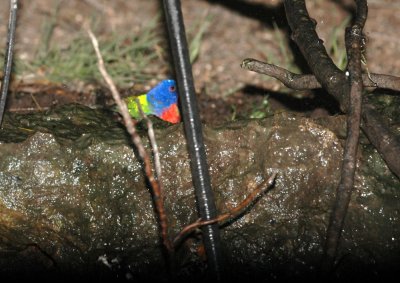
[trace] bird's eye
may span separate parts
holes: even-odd
[[[175,92],[176,89],[175,86],[170,86],[169,89],[170,92]]]

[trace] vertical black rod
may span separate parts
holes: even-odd
[[[203,220],[210,220],[217,216],[213,193],[211,189],[211,185],[203,140],[202,127],[198,110],[194,87],[193,78],[181,8],[180,0],[164,0],[164,9],[169,35],[170,45],[177,78],[177,86],[179,91],[182,114],[191,161],[192,175],[199,214]],[[203,240],[206,252],[210,274],[215,279],[220,280],[221,255],[220,248],[220,237],[218,224],[203,226]]]
[[[4,67],[3,78],[0,90],[0,126],[1,128],[6,103],[7,95],[8,91],[12,65],[13,50],[15,34],[16,22],[18,4],[18,0],[10,0],[10,12],[8,30],[7,47],[4,59]]]

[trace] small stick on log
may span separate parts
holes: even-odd
[[[143,111],[143,110],[137,98],[135,101],[139,110],[140,114],[145,121],[148,129],[148,134],[152,149],[153,149],[154,159],[154,161],[156,176],[162,191],[162,171],[159,152],[158,147],[155,136],[153,127],[153,123],[151,121]]]
[[[248,209],[251,204],[252,204],[260,197],[269,189],[271,188],[275,180],[277,174],[275,171],[269,178],[257,186],[255,190],[250,193],[238,206],[232,209],[226,213],[219,215],[215,218],[208,220],[202,220],[201,218],[183,228],[176,236],[173,241],[173,246],[176,248],[180,243],[184,237],[185,237],[196,229],[205,225],[209,225],[211,224],[218,223],[222,224],[224,222],[230,221]]]
[[[136,147],[140,156],[144,163],[145,173],[151,185],[154,201],[158,215],[161,229],[161,235],[163,243],[168,252],[172,254],[173,248],[171,242],[168,237],[168,228],[167,217],[165,212],[161,189],[158,181],[154,177],[149,156],[146,151],[139,135],[136,130],[126,104],[122,99],[114,83],[106,70],[102,56],[100,52],[98,42],[90,28],[88,26],[84,27],[87,31],[91,40],[97,56],[99,69],[104,79],[108,85],[111,91],[111,93],[117,105],[121,111],[121,114],[128,132],[131,136],[132,140]]]

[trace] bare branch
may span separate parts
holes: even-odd
[[[143,111],[143,110],[137,98],[135,101],[139,110],[140,114],[142,117],[146,122],[148,130],[148,134],[151,145],[153,150],[154,158],[155,168],[157,179],[162,191],[162,171],[161,167],[160,156],[157,143],[156,140],[153,127],[153,123],[151,121]]]
[[[343,112],[345,112],[348,107],[348,95],[350,91],[350,86],[346,83],[347,79],[344,72],[343,72],[335,65],[324,47],[323,42],[318,36],[315,30],[316,25],[316,21],[310,18],[304,0],[285,0],[284,3],[287,19],[292,32],[292,38],[296,43],[301,51],[314,75],[323,88],[327,90],[329,94],[333,95],[338,101]]]
[[[203,221],[201,218],[183,228],[176,236],[173,241],[173,246],[177,247],[183,238],[190,233],[196,229],[205,225],[208,225],[216,223],[221,223],[229,221],[235,218],[242,213],[248,209],[251,204],[252,204],[273,185],[277,174],[275,171],[269,178],[257,186],[255,190],[250,193],[238,206],[232,209],[226,213],[219,215],[215,218],[208,220]]]
[[[241,67],[245,69],[270,76],[275,78],[282,82],[286,87],[297,90],[317,89],[322,87],[315,76],[311,74],[296,74],[278,66],[271,64],[259,61],[251,58],[248,58],[243,60]],[[362,74],[363,87],[375,87],[400,91],[400,77],[393,76],[389,75],[371,73],[369,79],[368,74]]]
[[[353,189],[355,172],[357,164],[357,152],[359,140],[361,117],[363,84],[362,80],[361,65],[362,39],[363,41],[362,29],[359,24],[363,26],[367,15],[361,15],[357,14],[357,19],[364,19],[364,22],[358,23],[362,20],[356,20],[356,24],[346,30],[346,46],[349,64],[348,65],[349,77],[351,85],[350,102],[347,118],[347,135],[341,172],[341,179],[337,191],[335,204],[332,212],[330,221],[327,232],[323,263],[322,269],[329,272],[333,269],[337,251],[345,218]],[[366,6],[366,1],[357,1],[357,3],[363,7]],[[367,9],[357,9],[361,13],[367,13]]]
[[[317,79],[326,90],[337,99],[343,112],[347,112],[349,101],[350,86],[347,82],[346,74],[339,70],[328,55],[324,47],[315,30],[315,21],[309,17],[304,0],[285,0],[284,3],[288,21],[293,33],[292,36],[302,52],[312,71],[315,75]],[[400,147],[400,142],[390,130],[378,116],[370,117],[372,111],[363,111],[362,115],[363,119],[362,128],[371,142],[376,148],[392,172],[400,179],[399,160],[393,160],[393,152],[396,149],[394,156],[400,156],[400,151],[397,151]],[[386,147],[379,147],[383,144],[372,140],[386,135],[391,142],[393,142],[393,150],[391,150]],[[356,20],[360,26],[363,24],[364,16],[358,16]],[[368,105],[366,100],[362,109],[373,109],[373,105]],[[360,2],[366,2],[363,0],[357,0],[357,5]],[[366,7],[359,9],[361,12]]]
[[[154,197],[153,198],[159,218],[163,243],[166,248],[169,252],[172,252],[172,246],[168,236],[168,227],[167,218],[164,207],[161,189],[158,181],[154,177],[151,167],[151,161],[135,128],[126,104],[122,99],[115,85],[105,68],[103,59],[99,49],[98,41],[89,27],[85,26],[91,40],[97,56],[99,69],[103,77],[110,89],[113,97],[120,110],[126,127],[128,132],[131,136],[133,142],[137,148],[138,152],[144,163],[145,173],[150,183]]]
[[[357,13],[354,24],[351,30],[350,45],[347,49],[350,58],[349,71],[351,79],[351,84],[348,83],[346,74],[337,68],[327,53],[315,30],[316,22],[309,17],[304,0],[285,0],[284,4],[288,22],[292,30],[292,37],[300,49],[317,80],[327,92],[337,99],[343,112],[349,114],[348,137],[342,171],[343,175],[338,191],[337,202],[327,236],[326,254],[328,259],[323,264],[323,268],[332,268],[338,242],[351,193],[353,182],[355,166],[355,155],[358,139],[359,111],[361,111],[361,103],[362,79],[360,62],[361,58],[362,31],[367,15],[368,8],[366,0],[356,0],[357,8]],[[368,104],[366,98],[363,104],[362,116],[363,120],[362,129],[381,155],[390,169],[400,178],[400,167],[398,159],[400,155],[400,143],[395,136],[374,113],[373,106]],[[375,139],[387,139],[382,143]],[[392,144],[388,147],[389,139]]]

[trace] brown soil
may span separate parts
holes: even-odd
[[[322,115],[335,112],[335,108],[326,103],[324,99],[316,99],[314,93],[304,94],[307,99],[299,99],[289,95],[287,91],[280,82],[239,68],[243,59],[250,57],[265,61],[277,63],[284,67],[288,60],[282,52],[274,28],[275,23],[284,34],[284,42],[290,53],[294,52],[295,61],[301,70],[306,72],[307,68],[290,39],[284,13],[282,1],[272,0],[232,0],[228,1],[206,0],[182,0],[182,7],[187,31],[196,21],[211,15],[211,24],[203,38],[199,57],[192,67],[203,121],[217,123],[231,119],[235,111],[240,116],[247,116],[268,94],[272,112],[282,108],[314,115]],[[102,37],[114,31],[122,33],[140,33],[148,21],[161,11],[161,1],[156,0],[112,1],[90,0],[63,0],[61,6],[51,43],[68,46],[75,36],[86,36],[81,27],[83,20],[98,17],[97,36]],[[397,32],[400,25],[400,3],[396,0],[369,0],[369,16],[365,30],[368,40],[367,59],[368,67],[371,72],[400,75],[400,40]],[[92,106],[97,102],[88,92],[97,86],[66,84],[59,86],[42,80],[39,70],[34,74],[14,80],[12,96],[9,100],[8,109],[14,111],[30,108],[35,109],[44,109],[53,105],[71,102],[77,102]],[[37,53],[42,36],[43,26],[50,19],[56,0],[37,0],[35,1],[22,1],[17,32],[16,57],[22,60],[31,60]],[[318,23],[317,30],[324,42],[328,45],[333,28],[339,26],[353,11],[351,0],[318,0],[306,2],[310,13]],[[0,0],[0,45],[5,46],[8,15],[8,0]],[[164,70],[163,77],[174,73],[169,66],[160,66],[166,62],[160,62],[159,69]],[[148,87],[156,82],[150,81]]]

